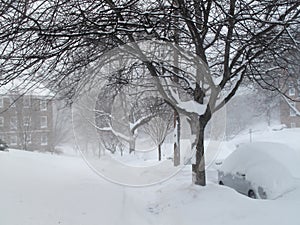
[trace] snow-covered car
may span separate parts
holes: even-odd
[[[299,177],[299,167],[300,161],[298,156],[294,150],[283,144],[266,142],[241,144],[233,153],[226,158],[218,170],[218,181],[220,185],[225,185],[234,189],[239,192],[252,198],[269,199],[274,199],[289,191],[293,190],[295,186],[294,180],[295,177]]]
[[[7,151],[8,147],[8,146],[4,141],[0,139],[0,151]]]

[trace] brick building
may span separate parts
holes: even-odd
[[[295,77],[297,78],[291,78],[287,81],[286,90],[285,92],[288,97],[294,100],[298,100],[296,101],[291,101],[291,100],[285,97],[282,98],[280,106],[280,115],[281,123],[286,125],[288,128],[300,127],[300,102],[296,102],[300,101],[300,77]]]
[[[49,91],[39,86],[31,89],[31,91],[22,92],[22,90],[28,90],[19,81],[18,84],[7,85],[0,87],[0,138],[8,144],[10,148],[29,150],[49,151],[53,151],[53,139],[52,135],[53,131],[53,103],[52,99],[53,97]]]

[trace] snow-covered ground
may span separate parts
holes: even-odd
[[[0,152],[0,225],[53,225],[57,224],[72,225],[130,225],[134,224],[177,225],[207,224],[244,225],[251,225],[255,224],[272,225],[280,224],[299,225],[300,191],[299,181],[296,189],[275,200],[254,200],[239,194],[232,189],[215,184],[215,175],[213,166],[208,169],[208,184],[205,188],[191,185],[191,167],[187,166],[175,176],[162,183],[146,187],[128,187],[109,182],[93,172],[80,157],[57,155],[11,150],[8,152]],[[299,139],[300,129],[287,129],[280,131],[261,131],[253,132],[252,137],[253,141],[270,141],[284,143],[289,145],[300,152],[300,144]],[[222,143],[218,156],[220,160],[225,157],[233,150],[235,145],[245,142],[249,142],[249,134],[239,136],[233,140]],[[123,176],[129,176],[128,171],[124,171]]]

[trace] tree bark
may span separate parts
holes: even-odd
[[[135,152],[135,140],[133,140],[129,142],[129,153],[132,154],[130,153]]]
[[[159,144],[158,147],[158,160],[161,161],[161,144]]]
[[[192,175],[193,182],[194,184],[204,186],[206,185],[205,163],[204,152],[204,132],[206,124],[205,119],[204,121],[203,117],[200,117],[199,120],[199,125],[198,138],[196,146],[196,163],[192,165],[192,171],[193,177]]]

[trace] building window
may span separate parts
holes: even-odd
[[[3,108],[3,104],[4,106],[3,102],[3,98],[4,97],[0,96],[0,108]]]
[[[289,90],[289,96],[294,96],[295,94],[295,88],[294,87],[290,87]]]
[[[0,117],[0,127],[3,127],[4,125],[4,117]]]
[[[298,86],[300,86],[300,77],[297,81]]]
[[[296,116],[296,111],[293,109],[296,107],[295,102],[291,102],[289,103],[290,107],[290,116],[292,116],[292,117]]]
[[[47,128],[47,116],[41,116],[41,128]]]
[[[10,138],[10,145],[17,145],[17,135],[11,135]]]
[[[23,107],[26,108],[30,108],[30,96],[24,96],[23,99]]]
[[[41,137],[41,145],[43,146],[48,145],[48,136],[46,134],[42,134]]]
[[[289,94],[290,96],[294,96],[295,95],[295,91],[294,82],[292,81],[290,81],[288,85],[289,89]]]
[[[23,122],[24,127],[29,127],[30,126],[31,118],[29,116],[25,116],[24,115]]]
[[[17,117],[14,116],[10,118],[10,128],[14,130],[18,129],[17,128]]]
[[[40,110],[43,111],[47,111],[47,100],[40,100]]]
[[[10,98],[10,107],[16,107],[16,100],[12,98]]]
[[[290,124],[291,128],[296,128],[296,123],[293,122]]]

